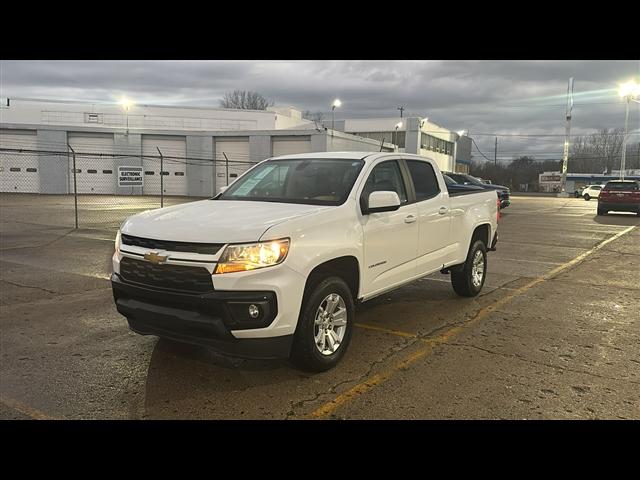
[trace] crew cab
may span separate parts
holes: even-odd
[[[244,173],[223,192],[213,198],[140,213],[125,220],[117,233],[111,281],[117,310],[126,317],[132,331],[213,347],[229,355],[252,358],[289,358],[304,370],[323,371],[335,366],[344,355],[350,341],[355,320],[355,305],[435,272],[450,274],[454,291],[461,296],[475,296],[481,291],[487,274],[487,250],[495,250],[499,212],[495,192],[481,188],[449,193],[443,176],[434,160],[415,155],[392,153],[324,152],[276,157],[260,162]]]
[[[461,173],[447,172],[443,172],[459,184],[466,185],[471,185],[486,189],[495,190],[500,201],[500,209],[510,206],[510,189],[505,186],[488,183],[470,175]]]
[[[605,215],[610,211],[619,211],[636,213],[640,217],[640,181],[634,180],[617,180],[607,182],[600,192],[598,199],[597,215]]]

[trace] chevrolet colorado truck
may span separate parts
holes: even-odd
[[[111,279],[116,306],[134,332],[208,346],[232,356],[263,359],[288,357],[299,367],[313,371],[324,371],[336,365],[348,349],[355,321],[355,305],[435,272],[450,274],[454,291],[461,296],[475,296],[481,291],[487,274],[487,250],[495,250],[499,212],[495,191],[480,189],[458,189],[451,194],[435,161],[415,155],[392,153],[321,152],[270,158],[253,166],[221,193],[210,199],[143,212],[125,219],[117,234]]]

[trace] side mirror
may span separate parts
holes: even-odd
[[[221,194],[228,189],[228,186],[223,186],[219,188],[219,194]]]
[[[367,209],[362,213],[366,214],[391,211],[399,210],[400,205],[400,200],[398,194],[393,191],[374,191],[369,196]]]

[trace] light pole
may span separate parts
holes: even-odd
[[[335,130],[335,108],[341,106],[341,102],[339,99],[335,99],[332,105],[332,130]]]
[[[620,97],[624,98],[626,106],[625,121],[624,133],[622,147],[622,151],[620,171],[620,179],[624,181],[624,174],[626,163],[626,145],[628,133],[629,106],[631,101],[639,103],[637,99],[640,95],[640,84],[638,84],[633,80],[631,80],[619,86],[619,93]]]
[[[128,117],[129,109],[132,104],[132,102],[128,99],[126,97],[122,97],[119,103],[123,108],[125,110],[126,120],[126,135],[128,136],[129,132],[129,128]]]
[[[398,150],[397,140],[398,142],[398,137],[397,133],[398,129],[402,127],[403,125],[403,123],[402,122],[398,122],[395,126],[395,138],[394,145]]]

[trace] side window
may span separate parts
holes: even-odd
[[[409,169],[415,190],[416,200],[418,202],[431,198],[438,194],[440,190],[436,176],[432,166],[427,162],[416,160],[407,160],[407,165]]]
[[[407,204],[407,196],[405,187],[397,160],[386,161],[376,165],[370,173],[363,190],[360,201],[363,208],[366,206],[370,193],[377,191],[395,191],[399,196],[401,204]]]

